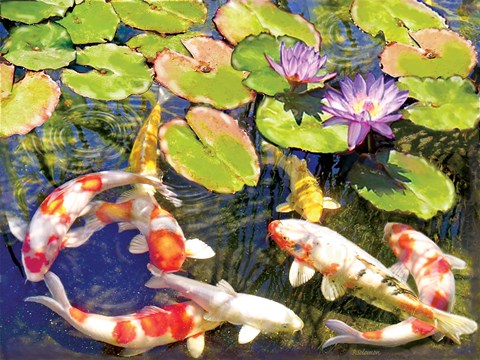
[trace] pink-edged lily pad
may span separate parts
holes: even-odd
[[[397,43],[392,43],[386,46],[381,55],[381,65],[384,72],[394,77],[405,76],[431,77],[435,78],[440,77],[446,78],[456,75],[466,77],[477,64],[477,54],[472,43],[453,31],[445,29],[424,29],[410,34],[410,35],[420,47]]]
[[[159,134],[161,148],[166,157],[167,162],[179,173],[188,179],[196,182],[210,190],[221,193],[233,193],[242,189],[244,185],[253,186],[257,184],[260,171],[258,159],[255,149],[249,137],[239,126],[236,120],[224,113],[214,109],[203,107],[192,107],[186,115],[186,121],[182,119],[176,119],[162,125]]]
[[[235,70],[231,65],[231,60],[233,49],[222,41],[212,39],[208,37],[201,36],[181,41],[192,57],[167,49],[157,54],[154,64],[154,68],[156,75],[156,80],[175,94],[192,102],[209,104],[219,109],[230,109],[238,107],[253,100],[254,93],[242,84],[242,80],[248,75],[244,72]]]
[[[26,134],[35,127],[42,125],[45,121],[49,119],[58,103],[61,92],[57,83],[52,80],[49,76],[42,72],[27,72],[24,78],[12,85],[14,67],[4,64],[0,64],[1,83],[2,95],[1,101],[0,136],[2,138],[17,134]]]
[[[321,43],[321,38],[320,34],[313,25],[300,15],[296,15],[280,9],[269,0],[231,0],[218,9],[213,20],[218,30],[230,43],[235,44],[239,42],[250,35],[257,35],[263,32],[276,36],[287,35],[301,40],[309,46],[314,47],[318,50]]]

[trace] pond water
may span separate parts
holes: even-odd
[[[267,238],[267,225],[271,220],[298,217],[295,213],[279,214],[273,209],[288,196],[288,176],[270,164],[262,164],[258,187],[247,187],[233,195],[214,194],[175,173],[166,163],[161,162],[165,181],[181,198],[184,205],[175,209],[167,202],[160,203],[174,215],[188,238],[198,238],[208,243],[216,253],[215,257],[205,260],[187,259],[184,268],[193,278],[213,284],[224,278],[238,291],[261,296],[280,302],[295,311],[305,322],[305,330],[294,335],[260,335],[251,343],[241,346],[237,342],[239,328],[229,323],[207,333],[203,359],[279,359],[295,357],[305,359],[369,356],[392,359],[414,358],[479,358],[479,333],[463,337],[461,346],[449,341],[436,342],[427,339],[392,349],[353,345],[338,345],[323,352],[320,346],[334,334],[325,327],[325,320],[331,318],[343,320],[362,330],[377,329],[399,321],[394,316],[348,295],[330,303],[320,293],[321,277],[318,273],[305,285],[293,289],[288,282],[288,272],[292,259]],[[67,359],[115,358],[120,349],[93,340],[83,335],[46,307],[22,301],[27,297],[46,294],[45,283],[25,282],[21,264],[21,245],[10,232],[4,214],[8,210],[30,219],[44,198],[59,185],[82,174],[103,170],[125,169],[137,130],[154,105],[158,85],[154,85],[147,93],[116,102],[105,102],[86,99],[62,87],[62,97],[53,117],[42,126],[25,135],[0,140],[0,226],[3,242],[0,254],[0,359]],[[396,260],[386,244],[381,241],[385,222],[396,221],[410,224],[436,241],[443,250],[467,261],[467,269],[455,272],[457,292],[454,312],[480,321],[479,224],[480,194],[480,146],[478,128],[467,131],[452,131],[448,138],[432,131],[419,131],[418,137],[398,138],[397,147],[428,158],[446,173],[456,184],[457,202],[451,210],[428,221],[419,220],[415,216],[381,211],[359,196],[347,185],[345,173],[352,161],[350,156],[323,155],[294,151],[296,155],[307,160],[310,169],[325,189],[326,194],[340,201],[343,208],[325,213],[322,224],[337,231],[389,266]],[[147,305],[163,306],[171,300],[168,292],[151,290],[143,286],[151,276],[146,267],[148,255],[131,255],[127,247],[135,231],[117,232],[117,225],[108,225],[80,248],[62,250],[52,269],[61,279],[71,302],[86,311],[108,315],[130,314]],[[359,30],[349,19],[349,1],[301,1],[279,2],[312,21],[321,33],[324,41],[322,49],[329,57],[328,67],[341,75],[369,72],[380,73],[378,58],[383,46],[381,39],[373,38]],[[480,51],[480,7],[475,1],[429,1],[447,19],[451,28],[471,40]],[[169,359],[189,358],[185,341],[156,348],[142,355],[144,359],[164,358]],[[244,107],[230,112],[249,133],[260,155],[262,138],[255,128],[253,115]],[[177,115],[184,116],[190,103],[174,96],[165,103],[162,118],[166,121]],[[113,201],[125,189],[117,189],[100,194],[99,198]],[[135,32],[123,27],[116,36],[129,38]],[[208,1],[210,20],[219,3]],[[207,18],[207,25],[195,29],[215,33]],[[479,82],[478,65],[472,77]],[[51,71],[52,78],[60,75]]]

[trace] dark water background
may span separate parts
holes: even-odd
[[[337,318],[350,323],[360,330],[373,330],[399,321],[394,316],[348,296],[328,303],[320,293],[321,276],[317,274],[310,282],[294,290],[287,281],[291,259],[267,238],[267,224],[273,219],[299,217],[295,214],[278,214],[273,209],[288,196],[288,177],[270,165],[263,165],[258,186],[247,188],[233,195],[214,194],[184,179],[162,162],[166,183],[172,187],[183,201],[183,207],[176,209],[163,203],[176,217],[187,237],[203,239],[216,251],[216,257],[206,260],[187,260],[184,267],[195,278],[212,284],[224,278],[238,291],[270,298],[289,306],[305,321],[305,328],[301,334],[260,335],[251,343],[242,346],[237,343],[239,327],[226,324],[207,334],[203,359],[283,359],[295,357],[303,359],[361,357],[430,359],[479,358],[479,333],[463,337],[460,347],[446,340],[438,344],[428,339],[393,349],[377,348],[360,345],[340,345],[322,352],[321,344],[333,335],[323,324],[327,318]],[[22,301],[25,297],[46,294],[45,283],[26,283],[21,270],[21,244],[10,233],[3,213],[8,210],[30,219],[44,198],[59,185],[82,174],[103,170],[125,169],[137,129],[149,113],[155,100],[156,84],[148,93],[116,102],[101,102],[83,98],[62,87],[62,97],[53,117],[41,127],[24,136],[14,136],[0,142],[0,226],[3,242],[0,252],[0,359],[69,359],[114,358],[119,349],[93,340],[83,335],[46,307]],[[326,214],[323,223],[356,243],[389,266],[396,261],[387,245],[382,242],[383,226],[388,221],[400,221],[410,224],[436,241],[443,250],[467,260],[468,270],[456,271],[457,299],[454,311],[480,321],[480,224],[480,151],[478,129],[438,133],[420,128],[415,137],[403,137],[403,125],[395,125],[398,149],[426,157],[440,168],[455,182],[458,202],[451,210],[428,221],[422,221],[413,216],[381,211],[356,195],[346,182],[345,174],[352,160],[349,156],[310,154],[294,151],[301,158],[306,158],[310,169],[325,188],[327,195],[341,201],[342,209]],[[130,314],[147,305],[164,305],[170,300],[165,293],[146,288],[144,284],[150,276],[146,268],[148,255],[131,255],[127,247],[135,231],[118,234],[116,225],[111,225],[95,234],[89,242],[77,249],[66,249],[60,253],[52,269],[60,277],[73,304],[87,311],[107,315]],[[311,20],[321,32],[324,42],[321,50],[329,56],[328,66],[342,77],[359,71],[379,73],[378,56],[383,46],[382,40],[363,33],[351,23],[348,12],[349,1],[300,1],[280,3]],[[449,25],[480,48],[480,4],[474,1],[439,1],[433,3],[434,9],[447,18]],[[185,342],[154,348],[143,355],[144,359],[188,359]],[[253,115],[242,108],[231,112],[248,131],[260,153],[261,135],[255,131]],[[163,118],[167,120],[176,115],[185,115],[189,102],[174,97],[164,104]],[[207,25],[196,28],[216,36],[210,20],[219,3],[208,1],[210,9]],[[113,201],[124,189],[117,189],[101,194],[98,198]],[[124,40],[136,33],[129,28],[120,28],[116,38]],[[471,76],[479,82],[478,66]],[[52,71],[54,79],[60,75]]]

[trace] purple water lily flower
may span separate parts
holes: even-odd
[[[341,91],[330,89],[326,91],[325,98],[329,104],[323,107],[323,111],[334,116],[326,121],[322,125],[327,126],[335,124],[344,124],[349,126],[348,131],[348,145],[350,150],[361,144],[371,129],[388,138],[393,138],[394,135],[390,127],[390,123],[400,119],[402,114],[391,114],[398,110],[406,100],[408,96],[408,91],[399,91],[394,80],[384,81],[383,75],[376,79],[372,73],[369,73],[366,80],[358,73],[353,81],[347,77],[339,82]]]
[[[322,76],[317,76],[319,69],[325,64],[327,59],[326,55],[322,56],[312,47],[309,47],[300,41],[290,48],[286,48],[284,42],[281,42],[280,51],[280,63],[277,63],[267,55],[264,56],[272,68],[291,83],[296,85],[302,83],[322,82],[330,79],[337,75],[333,73]]]

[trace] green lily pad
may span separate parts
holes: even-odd
[[[141,53],[146,57],[148,61],[153,61],[156,57],[157,53],[165,49],[169,49],[184,55],[189,56],[190,54],[183,44],[181,40],[187,40],[200,35],[198,32],[188,32],[188,33],[169,36],[164,36],[154,33],[144,33],[133,37],[125,44],[129,47]]]
[[[424,4],[416,0],[391,0],[387,1],[369,0],[353,0],[350,12],[355,24],[364,31],[374,36],[382,32],[387,42],[393,41],[412,45],[416,44],[409,35],[409,31],[416,31],[427,28],[446,28],[445,19]]]
[[[245,38],[250,35],[257,35],[263,32],[278,36],[287,35],[301,40],[307,45],[319,50],[321,39],[320,34],[313,25],[300,15],[295,15],[280,9],[273,4],[270,0],[231,0],[218,9],[213,20],[220,33],[232,44],[236,44]]]
[[[58,102],[61,93],[58,84],[43,72],[27,72],[24,78],[12,85],[14,68],[5,64],[0,64],[1,84],[2,93],[1,102],[2,106],[1,110],[0,133],[0,137],[8,137],[15,134],[25,134],[32,130],[33,128],[43,124],[52,114]]]
[[[470,41],[465,39],[455,32],[445,29],[440,30],[436,29],[426,29],[411,33],[411,36],[420,47],[407,45],[399,43],[394,43],[387,45],[381,55],[381,60],[382,70],[393,77],[406,76],[431,77],[435,78],[440,77],[446,78],[456,75],[466,77],[476,65],[477,61],[477,55],[474,47]]]
[[[256,124],[258,129],[263,136],[270,141],[282,147],[298,148],[307,151],[323,153],[330,153],[346,151],[348,148],[347,138],[348,126],[341,125],[328,127],[323,127],[317,116],[313,115],[313,111],[305,112],[297,109],[285,110],[285,104],[273,98],[266,97],[259,106],[256,113]],[[319,104],[321,100],[311,97],[306,103],[315,101]],[[301,123],[299,126],[295,116],[301,116]]]
[[[230,109],[238,107],[253,100],[254,94],[246,87],[241,82],[248,74],[235,70],[231,65],[232,49],[224,42],[207,37],[201,36],[181,41],[193,57],[188,56],[166,49],[157,54],[154,64],[157,81],[175,94],[192,102],[209,104],[220,109]]]
[[[201,24],[205,22],[207,13],[207,8],[202,0],[184,0],[180,1],[164,0],[110,0],[111,3],[123,22],[132,27],[144,30],[150,30],[162,33],[181,33],[187,31],[190,26],[194,24]]]
[[[393,150],[380,152],[374,155],[363,154],[350,170],[348,176],[354,189],[364,198],[371,202],[375,206],[386,211],[397,211],[412,213],[421,218],[426,220],[436,215],[438,211],[448,211],[455,203],[455,187],[451,180],[444,174],[423,158],[404,154]]]
[[[1,51],[6,59],[13,64],[32,70],[53,69],[57,69],[68,65],[71,61],[75,59],[75,49],[68,33],[66,29],[59,25],[54,23],[48,23],[37,25],[28,25],[17,27],[13,29],[10,36],[5,42]]]
[[[445,79],[439,78],[439,79],[408,77],[403,77],[398,80],[397,85],[400,89],[409,91],[409,97],[413,98],[419,101],[403,109],[402,113],[404,118],[408,119],[417,124],[436,130],[466,129],[475,127],[480,117],[480,97],[476,92],[474,84],[469,80],[463,79],[458,76]]]
[[[118,17],[110,3],[106,3],[105,0],[87,0],[81,4],[76,6],[71,13],[61,20],[57,22],[67,29],[74,44],[78,44],[101,43],[107,41],[111,41],[114,37],[118,25],[120,21]]]
[[[190,109],[186,116],[187,122],[178,118],[162,126],[159,135],[161,148],[169,164],[179,173],[188,179],[196,182],[210,190],[221,193],[233,193],[242,189],[244,185],[255,186],[258,181],[260,170],[258,159],[255,149],[248,135],[240,129],[236,120],[226,114],[214,109],[203,107],[195,107]]]
[[[2,0],[2,3],[0,7],[0,18],[3,18],[28,24],[35,24],[47,18],[55,16],[59,16],[63,17],[68,9],[74,4],[74,0],[38,0],[34,1],[24,0],[17,1],[13,0]]]
[[[62,74],[62,82],[78,94],[88,97],[101,100],[121,100],[133,94],[140,94],[148,90],[152,83],[152,72],[146,64],[145,59],[142,55],[125,46],[118,46],[111,43],[87,47],[77,52],[77,63],[80,65],[91,66],[94,70],[84,73],[79,73],[70,69],[65,69]]]

